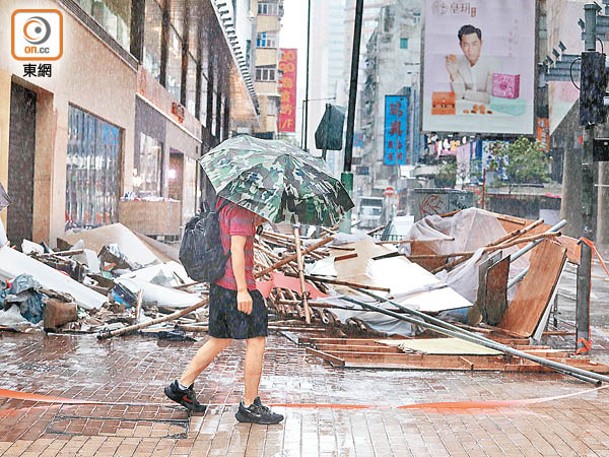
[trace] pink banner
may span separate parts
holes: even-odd
[[[281,60],[279,64],[279,69],[282,73],[280,87],[281,105],[278,128],[279,132],[285,132],[294,133],[296,121],[296,103],[297,59],[297,49],[281,49]]]

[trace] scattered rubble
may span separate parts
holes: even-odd
[[[515,356],[472,350],[474,344],[447,355],[436,347],[455,346],[446,337],[432,342],[429,319],[453,323],[460,335],[482,335],[488,339],[596,371],[606,372],[604,366],[595,367],[571,360],[567,352],[553,353],[549,347],[541,345],[557,283],[565,263],[579,264],[578,241],[561,235],[558,227],[471,208],[450,214],[429,216],[414,224],[406,238],[397,242],[379,242],[365,233],[345,234],[323,229],[321,239],[300,239],[298,232],[264,230],[256,239],[255,273],[273,318],[270,325],[298,342],[311,344],[311,351],[338,366],[386,366],[407,368],[482,369],[529,370],[537,364]],[[192,280],[178,261],[177,248],[133,232],[119,223],[91,230],[66,233],[58,241],[58,250],[25,240],[21,252],[5,244],[0,251],[0,330],[95,334],[102,339],[135,333],[169,339],[193,340],[184,333],[207,331],[207,285]],[[416,318],[402,318],[412,312]]]

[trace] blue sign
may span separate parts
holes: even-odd
[[[408,128],[407,117],[407,106],[408,100],[406,96],[387,95],[385,98],[385,115],[384,138],[384,165],[406,165],[407,141]]]

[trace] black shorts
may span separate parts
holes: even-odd
[[[268,336],[268,315],[264,298],[258,290],[249,291],[253,301],[253,309],[251,314],[246,314],[238,310],[237,305],[237,291],[224,288],[216,284],[211,284],[209,295],[209,335],[216,338],[245,339],[263,336]]]

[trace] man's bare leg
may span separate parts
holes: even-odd
[[[250,338],[246,340],[247,344],[244,367],[245,389],[245,393],[244,404],[247,406],[251,405],[256,397],[258,397],[258,392],[262,371],[264,353],[265,349],[266,337],[261,336],[261,337]]]
[[[191,361],[188,367],[183,374],[179,381],[182,385],[187,386],[191,385],[203,370],[208,367],[210,363],[214,360],[216,356],[230,345],[232,341],[231,339],[227,339],[211,337],[197,352]]]

